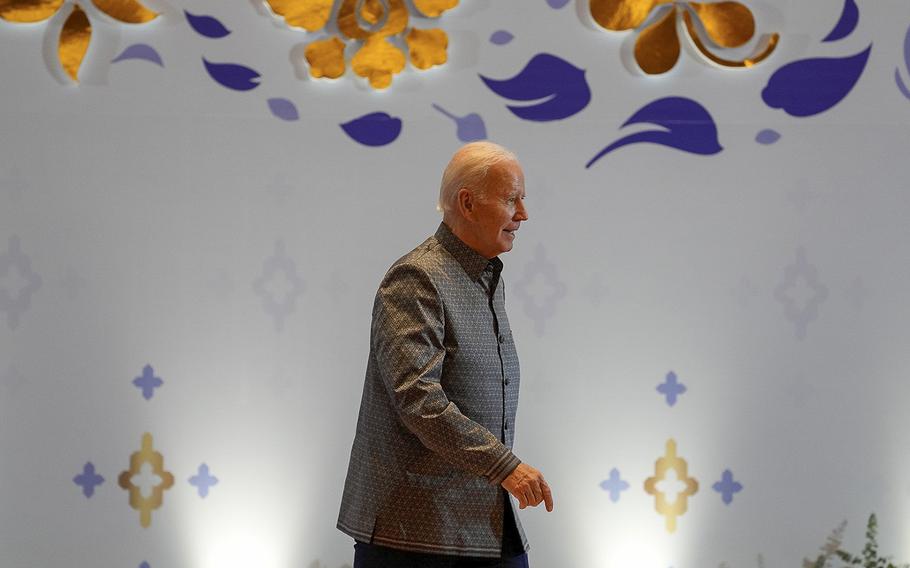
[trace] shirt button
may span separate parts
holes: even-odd
[[[505,336],[504,334],[500,334],[498,337],[498,341],[501,345],[502,344],[505,342]]]
[[[507,418],[504,423],[504,429],[507,430],[509,429],[509,422]]]
[[[510,381],[511,380],[507,377],[505,378],[504,379],[504,383],[505,385],[509,385]]]

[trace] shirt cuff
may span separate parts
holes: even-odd
[[[499,458],[485,475],[492,485],[500,485],[504,479],[513,472],[521,462],[510,450],[506,450],[506,452]]]

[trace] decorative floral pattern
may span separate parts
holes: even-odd
[[[131,507],[140,512],[140,523],[143,528],[149,527],[151,523],[151,512],[161,507],[163,503],[164,491],[171,488],[174,483],[174,477],[172,473],[164,469],[164,457],[153,446],[153,439],[151,434],[145,433],[142,438],[140,451],[130,454],[130,468],[120,473],[118,480],[119,486],[129,492],[129,502]],[[133,479],[144,476],[156,479],[158,483],[150,484],[149,496],[145,490],[145,484],[135,484]]]
[[[393,77],[404,70],[407,56],[392,40],[396,38],[405,42],[411,63],[417,69],[424,70],[447,63],[448,36],[444,30],[409,27],[410,14],[404,0],[342,0],[335,23],[340,34],[308,43],[304,52],[311,77],[337,79],[346,73],[347,65],[345,58],[346,40],[361,42],[350,62],[351,67],[356,75],[366,78],[373,89],[384,89],[392,85]],[[333,4],[332,0],[264,0],[275,15],[282,17],[289,26],[312,32],[323,31],[329,23]],[[414,0],[413,5],[422,17],[436,18],[457,5],[459,0]]]
[[[611,31],[641,30],[636,41],[634,53],[637,64],[646,74],[662,74],[673,68],[679,59],[681,46],[677,31],[678,19],[682,17],[688,36],[695,47],[707,60],[724,67],[750,67],[760,62],[773,52],[779,40],[779,34],[764,35],[753,55],[741,60],[733,60],[720,57],[707,45],[723,50],[743,47],[753,38],[755,31],[754,17],[749,9],[739,2],[729,1],[707,3],[667,0],[589,0],[591,15],[597,24]],[[702,39],[699,29],[704,29],[708,42]]]
[[[86,13],[77,1],[73,3],[73,7],[62,28],[57,44],[57,53],[60,64],[70,78],[78,84],[78,74],[92,38],[92,26]],[[34,23],[48,20],[64,6],[64,0],[0,0],[0,18],[15,23]],[[145,7],[137,0],[91,0],[93,5],[107,15],[121,23],[140,24],[147,23],[159,15]]]
[[[696,493],[698,489],[698,481],[688,475],[688,466],[687,461],[677,455],[676,442],[670,438],[666,443],[666,454],[655,462],[655,475],[646,480],[644,486],[646,492],[655,497],[655,508],[657,512],[665,517],[667,532],[675,532],[677,523],[677,517],[683,515],[688,510],[688,498]],[[675,493],[674,497],[669,498],[670,492],[665,485],[672,480],[684,487]]]

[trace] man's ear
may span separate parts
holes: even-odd
[[[457,194],[457,206],[462,217],[469,219],[473,219],[473,215],[476,203],[472,192],[466,188],[460,188]]]

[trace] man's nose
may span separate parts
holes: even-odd
[[[515,215],[512,219],[519,221],[525,221],[529,219],[528,215],[527,210],[524,204],[523,200],[518,200],[518,205],[517,203]]]

